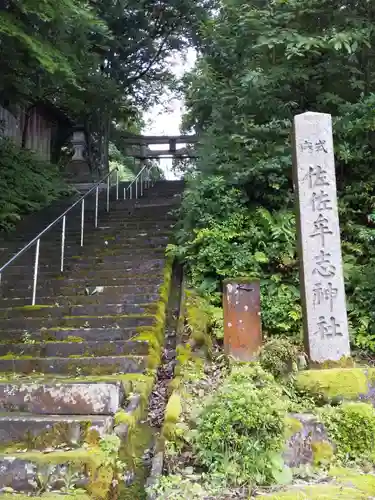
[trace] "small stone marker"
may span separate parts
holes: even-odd
[[[257,358],[260,349],[262,344],[262,336],[260,314],[260,285],[258,281],[253,281],[244,279],[225,280],[223,284],[223,302],[224,324],[224,347],[226,354],[231,356],[238,361],[252,361]]]
[[[297,228],[299,243],[301,294],[303,308],[305,341],[307,352],[312,362],[337,361],[343,357],[350,356],[350,350],[342,262],[337,202],[331,115],[312,112],[307,112],[294,117],[294,179],[297,198]]]

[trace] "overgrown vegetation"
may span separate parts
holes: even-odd
[[[375,410],[371,404],[360,402],[350,402],[336,408],[328,408],[322,411],[322,418],[330,436],[337,446],[337,456],[343,461],[374,462],[375,434]]]
[[[224,0],[213,19],[204,25],[201,52],[194,70],[186,77],[185,88],[188,111],[184,121],[186,130],[193,128],[201,134],[200,159],[188,169],[188,187],[183,200],[180,229],[175,252],[187,263],[192,284],[208,297],[213,304],[219,305],[222,279],[248,275],[261,280],[263,330],[266,336],[285,335],[299,342],[301,338],[301,313],[295,235],[294,201],[291,166],[291,132],[293,116],[304,111],[317,111],[333,114],[336,167],[349,318],[352,344],[360,348],[375,352],[373,286],[375,281],[374,224],[374,150],[375,125],[373,112],[375,101],[375,37],[372,20],[375,15],[375,6],[366,1],[352,2],[334,2],[325,0],[303,3],[294,0],[263,2]],[[344,85],[342,74],[348,75]]]
[[[284,468],[281,454],[284,444],[286,405],[279,387],[273,382],[272,377],[258,369],[251,369],[234,371],[227,381],[218,389],[211,402],[206,405],[197,422],[197,431],[194,441],[198,460],[212,473],[225,476],[230,483],[239,484],[261,484],[283,483],[283,473],[289,478],[288,471]]]
[[[24,214],[38,210],[48,205],[55,199],[69,193],[70,189],[64,182],[56,165],[42,161],[32,152],[20,149],[10,140],[0,138],[0,230],[12,230],[14,225]]]

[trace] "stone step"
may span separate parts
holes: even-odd
[[[0,411],[15,412],[25,412],[40,415],[113,415],[125,404],[125,394],[123,384],[119,382],[62,382],[54,381],[48,382],[26,381],[17,382],[0,382]]]
[[[8,488],[17,493],[23,493],[21,500],[26,500],[26,495],[34,495],[45,500],[57,500],[60,490],[64,499],[75,500],[88,500],[96,497],[89,494],[95,492],[102,493],[104,498],[108,497],[111,490],[112,474],[104,481],[102,475],[96,471],[95,463],[100,462],[101,456],[100,449],[95,449],[94,455],[91,449],[80,448],[69,451],[55,451],[51,453],[43,453],[39,451],[27,452],[8,452],[4,455],[0,455],[0,489]],[[66,487],[67,483],[71,489],[87,489],[88,494],[81,494],[74,493],[66,495]],[[42,483],[42,488],[54,492],[39,497]],[[19,495],[11,495],[16,500]]]
[[[87,293],[86,289],[93,290],[98,287],[106,287],[115,286],[122,287],[131,285],[136,286],[140,290],[149,285],[159,287],[163,280],[161,273],[159,277],[151,276],[137,276],[121,278],[122,277],[93,277],[87,278],[83,277],[66,278],[58,280],[43,280],[42,277],[38,280],[36,292],[37,297],[48,295],[56,296],[67,295],[75,295],[78,293]],[[32,290],[32,279],[26,280],[15,282],[4,283],[2,289],[2,295],[8,297],[27,296],[28,292]]]
[[[42,450],[64,446],[76,447],[81,445],[90,438],[90,434],[99,437],[111,432],[113,428],[114,420],[111,416],[86,415],[82,416],[76,415],[72,416],[64,415],[35,415],[24,413],[8,413],[0,416],[0,440],[2,447],[13,445],[20,449],[35,450]]]
[[[28,343],[0,344],[0,358],[32,357],[33,358],[56,357],[63,357],[68,358],[74,356],[92,357],[97,356],[113,356],[136,355],[147,355],[149,347],[147,341],[111,341],[107,340],[103,341],[77,341],[81,337],[77,337],[74,342],[65,341],[61,342]]]
[[[131,252],[125,253],[118,248],[106,247],[100,248],[96,248],[92,251],[86,252],[86,248],[83,249],[79,248],[69,254],[65,254],[64,265],[64,275],[66,275],[78,265],[83,263],[88,267],[93,267],[97,264],[101,264],[103,268],[107,265],[109,269],[119,269],[119,263],[123,262],[125,266],[130,267],[146,261],[157,262],[165,261],[165,246],[159,249],[149,248],[138,249],[137,252]],[[48,254],[40,254],[39,266],[38,269],[40,274],[49,274],[52,276],[61,276],[60,265],[61,265],[60,256],[60,249],[48,248],[48,249]],[[8,279],[20,276],[32,275],[34,270],[35,255],[30,255],[28,259],[23,258],[15,262],[6,269],[3,273],[3,277]]]
[[[126,228],[119,225],[110,231],[106,230],[97,230],[91,231],[90,229],[84,230],[84,241],[88,242],[91,244],[95,243],[99,238],[107,241],[118,240],[127,240],[133,242],[140,240],[162,240],[169,239],[172,233],[171,229],[167,230],[162,228],[158,229],[153,228],[152,226],[143,231]],[[79,227],[77,230],[71,231],[66,231],[65,241],[67,245],[74,243],[80,243],[81,235],[81,231]],[[42,238],[41,242],[55,243],[59,247],[61,243],[61,236],[60,231],[49,233]],[[14,238],[14,242],[22,241],[27,241],[28,237],[25,238],[25,235],[20,235]],[[36,234],[34,236],[30,236],[30,240],[34,238]]]
[[[37,293],[37,303],[42,304],[40,300],[48,298],[49,303],[53,304],[61,300],[65,299],[75,303],[92,298],[100,299],[99,297],[112,302],[130,294],[139,295],[143,293],[157,293],[160,286],[160,282],[152,283],[137,283],[115,284],[104,285],[97,281],[93,283],[86,283],[82,282],[74,286],[74,284],[70,286],[50,288],[46,287],[42,289],[38,288]],[[27,300],[27,304],[31,304],[31,287],[20,290],[10,287],[2,291],[2,300],[15,300],[13,299]]]
[[[82,248],[78,245],[65,248],[65,253],[64,264],[68,266],[75,260],[79,260],[88,257],[92,258],[115,257],[122,258],[126,261],[130,261],[137,257],[143,256],[152,260],[163,258],[165,255],[166,244],[154,245],[131,245],[114,242],[107,244],[99,243],[90,248],[87,245]],[[53,245],[47,245],[40,253],[39,261],[41,268],[53,266],[60,268],[61,248]],[[35,252],[33,251],[25,258],[23,258],[12,264],[4,272],[4,276],[14,268],[18,266],[28,266],[30,270],[34,268]],[[2,265],[8,259],[2,259]]]
[[[141,267],[135,269],[122,267],[114,267],[108,268],[105,266],[97,267],[96,269],[91,266],[85,267],[75,266],[75,268],[67,271],[63,274],[55,272],[42,272],[38,274],[38,282],[43,286],[47,283],[51,285],[56,282],[56,287],[62,282],[88,281],[96,279],[108,281],[113,280],[144,280],[148,279],[152,281],[159,280],[163,275],[163,268],[155,268],[147,269],[146,260],[143,271]],[[13,284],[16,279],[16,287],[27,286],[33,281],[33,270],[29,268],[29,272],[24,274],[21,279],[17,279],[15,274],[4,273],[4,277],[2,281],[3,288]]]
[[[0,332],[1,342],[7,345],[11,345],[16,343],[25,344],[32,342],[67,342],[86,341],[104,341],[108,342],[113,341],[126,341],[137,336],[137,327],[123,328],[103,328],[59,329],[54,328],[48,329],[43,329],[36,331],[30,330],[9,330]]]
[[[73,295],[50,297],[51,296],[42,297],[38,296],[36,308],[46,305],[53,306],[57,304],[59,306],[75,305],[79,307],[86,305],[104,305],[109,307],[121,305],[125,306],[152,303],[159,300],[159,295],[157,291],[157,286],[155,292],[136,293],[132,294],[127,293],[123,294],[113,291],[113,287],[106,287],[102,293],[96,293],[92,295]],[[0,300],[0,310],[25,307],[32,308],[30,305],[31,297],[20,297],[12,298],[2,297]],[[116,303],[121,301],[121,304]],[[135,292],[138,290],[135,288]]]
[[[103,356],[99,357],[57,358],[59,357],[48,358],[31,358],[24,359],[20,358],[8,359],[0,358],[0,372],[7,373],[18,373],[22,374],[43,373],[60,374],[73,376],[76,375],[104,375],[128,373],[142,373],[146,367],[146,361],[144,357],[140,356]]]
[[[44,328],[62,328],[67,329],[113,327],[120,328],[124,328],[146,326],[150,326],[154,324],[155,319],[153,315],[109,315],[105,316],[82,316],[44,317],[10,318],[0,320],[0,332],[10,330],[24,330],[35,331]],[[2,338],[0,333],[0,339]]]
[[[163,274],[163,268],[157,268],[153,270],[145,270],[144,272],[147,272],[147,276],[140,270],[135,269],[135,271],[123,269],[122,270],[114,268],[108,269],[103,267],[98,269],[82,269],[78,268],[62,274],[59,274],[51,272],[43,272],[38,274],[38,282],[41,284],[47,284],[51,285],[55,283],[58,285],[60,282],[66,283],[78,281],[103,280],[107,281],[112,280],[117,281],[133,280],[142,281],[149,280],[151,281],[160,280]],[[33,273],[30,268],[29,275],[23,276],[16,281],[17,285],[28,285],[33,278]],[[10,284],[15,280],[15,276],[9,276],[4,273],[4,278],[2,282],[3,287]]]
[[[38,318],[55,317],[57,318],[67,316],[102,316],[113,315],[136,314],[140,315],[145,314],[154,314],[156,309],[156,305],[152,303],[136,304],[109,304],[105,303],[99,304],[64,305],[41,306],[17,307],[2,309],[0,307],[0,326],[2,319],[17,318]]]
[[[157,220],[154,213],[152,217],[134,217],[128,220],[122,216],[116,220],[113,215],[108,222],[102,221],[100,225],[96,228],[94,226],[94,221],[86,221],[84,228],[84,239],[87,238],[93,242],[97,239],[110,239],[118,233],[124,236],[127,234],[130,238],[137,238],[139,234],[145,233],[150,237],[159,237],[168,236],[173,232],[177,219],[169,217]],[[14,233],[10,236],[0,238],[0,250],[3,251],[17,248],[20,249],[27,243],[36,237],[46,226],[42,226],[39,228],[34,228],[28,233]],[[53,241],[58,245],[61,240],[61,228],[58,224],[42,237],[41,242],[41,248],[44,242],[49,242]],[[75,241],[80,241],[81,231],[80,223],[72,227],[66,226],[66,239],[68,242],[70,237]]]

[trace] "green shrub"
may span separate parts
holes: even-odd
[[[260,355],[260,362],[262,367],[267,371],[273,374],[275,378],[282,378],[297,370],[297,360],[298,348],[287,339],[283,338],[276,338],[267,342],[262,348]]]
[[[369,404],[361,402],[350,402],[336,408],[328,408],[323,410],[321,415],[329,436],[337,447],[337,456],[343,460],[364,460],[374,458],[375,442],[375,409]]]
[[[198,475],[197,476],[187,475],[189,476],[177,475],[161,476],[157,483],[151,487],[148,488],[148,493],[155,495],[157,499],[180,500],[203,500],[207,498],[215,498],[219,494],[223,494],[222,488],[219,489],[213,485],[211,485],[208,477],[208,481],[202,481],[202,477]],[[201,480],[204,484],[200,484]]]
[[[256,388],[262,388],[266,386],[270,386],[274,387],[277,392],[280,390],[279,386],[275,384],[275,380],[272,374],[268,373],[257,363],[251,364],[238,364],[233,366],[232,371],[228,379],[229,383],[237,385],[246,384],[250,384]]]
[[[7,231],[13,229],[15,224],[23,215],[40,209],[48,205],[54,200],[71,192],[70,188],[65,184],[57,167],[40,159],[32,152],[18,147],[10,139],[0,138],[0,229]]]
[[[210,325],[209,327],[211,335],[218,340],[224,339],[224,326],[223,311],[222,307],[210,306],[209,310],[210,314]]]
[[[226,474],[228,481],[238,484],[246,483],[269,484],[277,482],[283,482],[291,478],[289,472],[285,467],[281,458],[281,454],[284,444],[286,405],[282,397],[281,390],[273,381],[272,377],[264,372],[258,367],[252,368],[246,365],[242,371],[240,367],[236,368],[204,409],[198,420],[197,431],[195,437],[195,446],[198,458],[202,465],[206,466],[212,473]],[[265,378],[263,385],[259,384],[261,376]]]

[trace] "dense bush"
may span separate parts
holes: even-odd
[[[63,180],[57,167],[41,160],[33,153],[25,149],[21,149],[10,140],[2,138],[0,142],[0,230],[12,230],[14,225],[24,214],[38,210],[48,205],[55,199],[68,194],[70,190]]]
[[[294,372],[298,369],[297,359],[298,353],[298,348],[287,339],[280,338],[276,338],[267,342],[262,348],[260,355],[260,363],[263,369],[273,374],[275,378],[280,379],[285,377]]]
[[[375,438],[375,410],[371,404],[359,402],[350,402],[336,408],[327,408],[322,411],[322,415],[323,421],[330,437],[337,447],[337,457],[343,460],[374,460]]]
[[[236,484],[267,484],[286,481],[290,478],[289,470],[285,469],[281,456],[284,441],[286,406],[282,397],[281,390],[274,382],[271,376],[266,374],[258,367],[252,368],[247,367],[243,370],[237,368],[205,407],[198,420],[195,441],[195,446],[198,459],[202,465],[206,466],[210,473],[224,474],[229,481]]]

